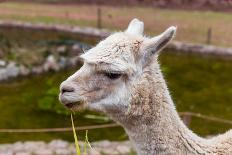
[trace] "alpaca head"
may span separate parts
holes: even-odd
[[[144,24],[137,19],[133,19],[130,23],[127,29],[123,32],[118,32],[111,35],[96,46],[80,56],[83,60],[84,64],[80,69],[61,84],[60,89],[60,101],[67,107],[74,111],[82,109],[87,109],[99,111],[107,113],[118,113],[122,114],[125,113],[130,105],[130,100],[133,93],[133,88],[141,78],[145,69],[154,61],[156,61],[157,53],[162,50],[173,37],[175,34],[176,28],[172,26],[160,35],[150,38],[143,36]]]

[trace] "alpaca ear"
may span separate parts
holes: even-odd
[[[175,26],[171,26],[161,34],[155,37],[148,39],[144,41],[141,47],[141,52],[143,52],[143,59],[142,57],[143,64],[147,64],[152,58],[152,56],[160,51],[174,38],[176,31],[177,28]]]
[[[144,30],[144,23],[141,21],[135,18],[135,19],[132,20],[128,26],[127,31],[126,29],[125,33],[130,34],[135,34],[142,35]]]

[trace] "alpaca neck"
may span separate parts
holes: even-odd
[[[134,145],[139,155],[164,154],[196,154],[205,153],[202,149],[207,145],[205,140],[192,133],[184,124],[179,117],[172,100],[170,96],[165,82],[159,69],[158,63],[156,65],[156,72],[149,71],[145,73],[141,81],[137,86],[131,101],[130,107],[126,116],[118,116],[117,119],[123,126],[128,134],[130,139]]]
[[[180,119],[176,112],[173,109],[163,110],[159,113],[150,117],[135,117],[130,119],[126,121],[126,124],[122,123],[138,154],[139,155],[164,154],[199,154],[204,152],[203,148],[207,146],[206,140],[199,137],[190,131],[183,123]]]

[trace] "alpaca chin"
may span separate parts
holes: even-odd
[[[87,103],[83,101],[76,101],[78,102],[73,102],[65,104],[65,107],[73,112],[78,112],[82,111],[86,109],[86,105]]]

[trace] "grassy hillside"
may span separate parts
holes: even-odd
[[[232,32],[232,13],[224,13],[205,11],[206,12],[190,11],[166,10],[153,8],[137,7],[120,7],[102,6],[102,23],[103,27],[108,29],[115,30],[120,30],[125,28],[129,21],[133,18],[137,17],[145,22],[145,28],[146,34],[153,35],[161,32],[170,25],[174,25],[178,26],[177,40],[189,42],[206,43],[206,36],[208,28],[212,28],[212,44],[216,45],[225,46],[231,46],[232,38],[231,36]],[[92,5],[91,6],[85,5],[71,5],[39,4],[21,3],[9,2],[0,3],[0,20],[13,20],[29,22],[36,23],[43,23],[62,24],[84,26],[96,26],[97,11],[97,7]]]

